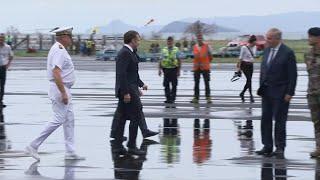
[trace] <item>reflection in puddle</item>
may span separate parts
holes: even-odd
[[[201,129],[200,123],[200,119],[195,119],[194,122],[194,127],[193,134],[194,132],[193,155],[193,160],[195,163],[200,165],[204,163],[210,159],[211,157],[211,153],[212,141],[210,138],[210,121],[209,119],[205,119],[203,125]]]
[[[113,148],[117,147],[113,145],[114,141],[111,141],[111,150],[112,158],[114,165],[114,177],[117,179],[126,179],[135,180],[139,179],[139,174],[143,167],[143,164],[147,159],[148,150],[148,146],[155,144],[158,144],[158,142],[152,140],[146,139],[144,139],[140,145],[140,149],[146,152],[147,152],[145,155],[139,155],[139,156],[128,154],[127,153],[123,155],[116,152]]]
[[[238,139],[240,142],[240,144],[241,152],[245,153],[242,155],[254,155],[255,147],[254,145],[255,143],[253,139],[253,126],[252,119],[248,118],[245,121],[244,126],[243,123],[242,125],[243,121],[235,120],[233,121],[236,128],[237,128],[237,133]],[[247,117],[253,116],[252,115],[252,108],[250,108],[246,110],[246,113]]]
[[[160,136],[161,152],[162,162],[169,164],[176,164],[180,162],[180,148],[181,140],[178,123],[178,119],[163,118],[163,128],[161,133]]]

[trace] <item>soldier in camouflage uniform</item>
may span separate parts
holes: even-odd
[[[310,108],[312,121],[314,125],[315,137],[316,145],[316,149],[315,151],[310,153],[310,156],[314,158],[320,158],[320,28],[318,27],[313,27],[315,28],[310,28],[308,32],[309,40],[308,38],[309,44],[312,47],[309,52],[305,54],[305,61],[307,68],[307,69],[309,76],[309,82],[307,96],[309,107]]]

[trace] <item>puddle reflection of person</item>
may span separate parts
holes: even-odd
[[[240,144],[241,150],[245,152],[249,155],[255,154],[254,153],[255,148],[254,146],[253,133],[253,129],[252,120],[246,120],[245,124],[243,127],[240,123],[237,127],[238,135],[238,139],[240,142]]]
[[[261,171],[261,180],[287,180],[287,171],[285,162],[281,163],[266,163],[266,162],[262,164]]]
[[[114,140],[111,141],[111,147],[112,157],[114,164],[114,175],[115,179],[126,179],[135,180],[139,179],[140,171],[142,170],[144,161],[146,160],[147,153],[137,156],[138,155],[133,155],[128,153],[124,155],[122,154],[116,153],[113,149],[113,148],[117,148]],[[148,147],[149,145],[158,144],[158,142],[152,140],[146,139],[145,138],[140,146],[140,149],[146,152],[148,152]]]
[[[180,150],[179,145],[180,147],[181,139],[179,133],[178,119],[172,118],[173,119],[168,118],[164,118],[163,121],[163,129],[162,133],[160,137],[161,150],[163,161],[168,164],[178,163],[180,160]]]
[[[65,160],[64,169],[64,178],[62,179],[69,180],[74,180],[75,178],[75,170],[77,167],[77,162],[78,164],[79,160]],[[47,177],[42,175],[38,170],[40,162],[38,161],[34,161],[25,172],[26,175],[28,175],[39,178],[44,179],[54,179],[56,178]]]
[[[5,129],[4,119],[3,110],[1,106],[0,109],[0,152],[4,152],[11,149],[11,146],[10,141],[7,140]]]
[[[242,125],[242,121],[236,121],[235,124],[237,131],[238,140],[240,141],[240,147],[242,152],[244,152],[249,155],[253,155],[255,150],[253,136],[253,124],[251,119],[252,113],[252,108],[249,108],[246,113],[248,118],[247,119],[245,122],[245,125]]]
[[[313,179],[317,180],[320,180],[320,160],[318,159],[316,160],[315,171],[315,178]]]
[[[210,121],[209,119],[205,119],[204,122],[202,129],[200,127],[200,121],[199,119],[195,119],[194,124],[194,134],[193,153],[193,161],[198,164],[202,164],[211,158],[211,151],[212,141],[210,138]]]

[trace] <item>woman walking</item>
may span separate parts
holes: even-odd
[[[250,102],[253,103],[254,103],[254,98],[252,94],[252,83],[253,65],[256,52],[256,40],[257,40],[255,35],[251,35],[248,41],[248,44],[241,47],[240,55],[239,57],[239,61],[237,65],[237,68],[241,70],[244,74],[246,78],[246,83],[242,91],[239,95],[243,103],[245,100],[244,95],[247,89],[249,89],[250,97]]]

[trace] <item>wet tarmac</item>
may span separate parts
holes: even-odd
[[[142,99],[149,129],[160,131],[160,135],[144,140],[138,134],[138,143],[141,148],[147,150],[147,156],[117,156],[112,154],[109,135],[112,118],[117,102],[114,96],[114,63],[83,60],[76,60],[77,76],[77,81],[73,89],[74,107],[76,119],[76,145],[78,153],[86,157],[86,161],[64,161],[64,152],[63,133],[61,128],[50,136],[40,148],[41,162],[36,164],[33,159],[25,155],[23,151],[25,146],[37,135],[51,118],[51,106],[47,95],[48,83],[46,78],[45,61],[39,59],[35,60],[26,58],[17,60],[13,65],[12,70],[8,72],[5,100],[7,106],[3,111],[3,122],[0,127],[0,179],[8,180],[15,179],[125,179],[206,179],[249,180],[262,179],[266,180],[303,179],[307,180],[320,178],[320,161],[309,159],[309,152],[314,149],[313,128],[305,99],[307,80],[303,65],[299,65],[299,75],[297,91],[290,108],[287,135],[286,159],[266,158],[254,155],[254,151],[261,148],[260,135],[261,98],[255,97],[256,102],[252,104],[248,102],[241,103],[238,94],[244,82],[244,78],[232,83],[229,81],[233,74],[233,65],[215,65],[211,77],[211,83],[213,104],[207,105],[203,98],[198,106],[188,103],[192,99],[193,89],[193,77],[189,65],[185,65],[179,82],[177,103],[173,106],[167,107],[163,104],[164,98],[162,84],[162,78],[157,75],[156,64],[146,63],[141,64],[141,77],[149,86],[150,90],[146,92]],[[258,86],[258,68],[256,68],[253,78],[253,84],[255,91]]]

